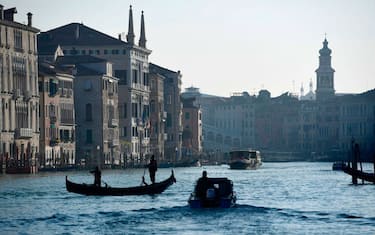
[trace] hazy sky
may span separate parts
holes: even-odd
[[[286,91],[298,92],[303,82],[306,93],[310,79],[312,77],[315,91],[316,79],[315,69],[318,65],[318,51],[321,47],[326,32],[332,54],[332,64],[335,71],[335,90],[340,93],[356,93],[375,88],[375,0],[313,0],[309,1],[265,0],[254,1],[248,0],[184,0],[65,0],[58,1],[44,0],[4,0],[0,3],[6,7],[17,7],[16,22],[27,22],[26,12],[34,13],[32,24],[43,32],[72,22],[81,22],[90,27],[115,37],[122,32],[127,32],[129,4],[133,5],[134,24],[137,43],[139,39],[141,10],[144,10],[147,42],[147,47],[153,51],[150,57],[150,61],[173,70],[182,72],[183,87],[196,86],[204,93],[228,96],[233,92],[247,91],[251,93],[258,92],[261,88],[268,89],[274,97]]]

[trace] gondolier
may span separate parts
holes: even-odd
[[[90,171],[90,173],[94,174],[94,185],[98,187],[102,186],[101,185],[101,171],[100,171],[98,166],[96,166],[95,170]]]
[[[149,165],[148,163],[148,168],[150,176],[150,179],[153,185],[155,182],[155,176],[157,169],[157,163],[155,159],[154,155],[152,155],[150,161]]]

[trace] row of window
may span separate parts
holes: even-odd
[[[342,135],[350,137],[351,136],[365,136],[368,134],[368,130],[372,128],[371,127],[370,125],[366,125],[366,123],[358,122],[360,123],[350,123],[342,124]],[[375,122],[373,125],[373,136],[375,136]]]
[[[24,49],[23,42],[23,31],[18,29],[13,29],[13,33],[14,49],[17,51],[22,50]],[[4,27],[5,35],[5,42],[2,36],[2,31],[3,27],[1,25],[0,27],[0,45],[4,45],[9,46],[9,31],[8,27]],[[29,31],[28,33],[28,46],[29,52],[35,51],[35,48],[33,51],[32,45],[36,45],[35,44],[35,34],[33,37]],[[31,42],[33,39],[33,44]]]
[[[353,104],[351,105],[346,105],[342,106],[342,116],[349,116],[347,117],[360,116],[367,115],[370,110],[371,110],[371,106],[369,107],[365,104]],[[373,115],[375,118],[375,106],[373,106]]]
[[[123,50],[115,49],[110,50],[106,49],[101,50],[97,49],[93,50],[94,49],[84,49],[80,50],[73,47],[71,50],[63,50],[63,53],[66,55],[102,55],[100,54],[107,55],[111,54],[113,55],[117,55],[121,54],[124,55],[126,54],[126,50],[124,48]]]

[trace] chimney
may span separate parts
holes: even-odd
[[[3,11],[4,15],[4,18],[3,19],[10,21],[14,21],[14,14],[18,13],[17,12],[17,10],[14,6],[14,8],[11,8]]]
[[[122,39],[121,36],[121,32],[119,35],[118,33],[118,38],[121,42]]]
[[[32,27],[32,13],[28,12],[27,14],[28,20],[28,22],[27,26]]]
[[[3,5],[0,4],[0,20],[4,20],[4,9]]]

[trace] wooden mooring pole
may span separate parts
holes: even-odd
[[[357,143],[354,145],[354,149],[352,159],[352,167],[354,174],[352,176],[352,183],[356,185],[358,184],[358,179],[355,173],[357,171],[358,167],[358,158],[359,150],[359,146]]]

